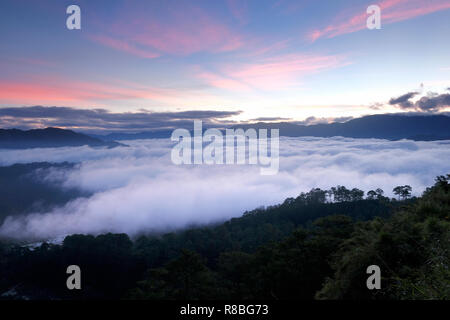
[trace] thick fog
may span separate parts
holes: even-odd
[[[0,150],[0,165],[35,162],[59,162],[66,161],[80,163],[70,171],[53,170],[40,177],[51,183],[59,183],[68,190],[74,187],[94,193],[91,197],[77,199],[47,212],[36,212],[23,217],[8,217],[0,228],[0,235],[15,238],[51,238],[67,234],[82,233],[124,232],[133,235],[140,232],[165,231],[177,229],[192,225],[213,223],[239,216],[246,210],[279,203],[288,197],[295,197],[301,192],[316,187],[327,189],[338,184],[351,188],[356,187],[366,191],[380,187],[391,197],[393,186],[410,184],[415,195],[420,195],[426,187],[432,185],[436,176],[450,172],[450,141],[423,142],[341,138],[280,138],[280,167],[278,175],[262,176],[257,165],[173,165],[170,159],[170,153],[173,142],[164,139],[125,141],[130,146],[111,149],[80,147],[22,150]]]

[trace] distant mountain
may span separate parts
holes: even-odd
[[[450,117],[443,115],[408,115],[384,114],[382,115],[371,115],[355,119],[342,123],[337,123],[309,125],[302,125],[291,122],[268,123],[262,122],[233,126],[233,128],[239,128],[246,129],[251,128],[260,129],[264,128],[269,129],[280,129],[280,136],[295,137],[305,136],[326,137],[340,136],[354,138],[375,138],[392,140],[407,139],[419,141],[442,140],[450,139]],[[107,140],[123,140],[161,138],[168,138],[171,134],[172,130],[165,130],[163,131],[153,131],[130,134],[122,133],[114,133],[104,136],[95,136]],[[185,128],[191,131],[192,128]]]
[[[291,123],[269,124],[256,124],[257,128],[263,127],[268,128],[280,128],[280,135],[293,137],[304,136],[326,137],[339,136],[355,138],[375,138],[393,140],[405,139],[418,140],[437,140],[450,139],[450,117],[443,115],[423,116],[393,115],[386,114],[367,116],[355,119],[342,123],[321,124],[305,126],[306,125],[296,125]]]
[[[127,140],[149,139],[166,138],[170,138],[173,130],[157,130],[153,131],[149,131],[136,133],[112,133],[105,135],[100,135],[90,134],[90,136],[106,141]]]
[[[110,148],[118,146],[123,144],[112,141],[105,141],[83,134],[74,132],[74,131],[50,127],[45,129],[36,129],[24,131],[17,129],[0,129],[0,148],[7,149],[16,149],[35,148],[54,147],[77,146],[87,145],[93,147],[108,147]]]

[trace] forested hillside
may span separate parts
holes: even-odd
[[[144,235],[132,240],[126,234],[84,235],[73,235],[66,237],[62,245],[43,244],[34,250],[5,242],[0,245],[0,294],[3,299],[31,298],[46,299],[96,298],[133,299],[448,299],[450,294],[450,244],[450,175],[438,177],[434,186],[430,188],[419,198],[408,199],[409,191],[406,185],[397,189],[399,200],[385,198],[381,190],[372,190],[364,200],[360,190],[337,187],[327,191],[316,189],[276,206],[247,212],[241,217],[216,226],[198,228],[162,235]],[[79,265],[82,271],[82,290],[66,290],[66,267],[73,264]],[[382,289],[369,291],[366,286],[366,267],[375,264],[381,267]]]

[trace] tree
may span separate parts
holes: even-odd
[[[350,191],[351,201],[356,201],[363,200],[364,195],[364,191],[361,190],[356,188],[354,188]]]
[[[422,197],[415,202],[403,207],[387,219],[376,218],[372,220],[356,224],[355,229],[349,238],[345,239],[332,256],[332,265],[335,272],[333,277],[326,279],[322,288],[316,294],[317,299],[439,299],[446,300],[450,295],[449,281],[450,277],[450,223],[448,215],[450,211],[450,185],[447,178],[439,177],[435,185],[427,190]],[[372,264],[379,265],[382,270],[382,290],[367,290],[366,283],[367,276],[366,267]],[[397,189],[399,196],[411,192],[410,188],[401,186]]]
[[[326,199],[326,194],[328,193],[324,190],[319,189],[321,188],[313,188],[315,189],[311,189],[306,195],[306,198],[309,204],[310,203],[325,203]]]
[[[218,269],[222,279],[222,281],[227,289],[230,298],[237,299],[243,299],[251,297],[252,286],[248,282],[252,280],[253,272],[252,263],[253,255],[247,253],[236,251],[232,251],[230,252],[225,252],[221,254],[218,260]]]
[[[375,190],[371,190],[367,192],[367,199],[369,200],[373,200],[377,199],[379,200],[385,197],[383,196],[384,192],[382,189],[378,188]]]
[[[169,276],[168,283],[172,288],[174,297],[180,299],[191,299],[196,298],[211,299],[211,293],[214,288],[214,277],[210,270],[205,266],[203,258],[198,253],[188,250],[182,250],[181,254],[179,258],[168,263],[166,267]]]
[[[340,202],[351,201],[351,190],[348,189],[344,186],[339,186],[339,185],[336,187],[332,187],[330,191],[331,194],[333,194],[334,201],[336,202]]]
[[[411,195],[412,187],[408,185],[403,185],[405,186],[398,186],[393,189],[393,193],[399,197],[399,199],[405,200],[408,199]]]

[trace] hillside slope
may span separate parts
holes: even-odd
[[[44,129],[36,129],[24,131],[17,129],[0,129],[0,148],[7,149],[18,149],[35,148],[54,147],[77,146],[87,145],[93,147],[115,147],[122,144],[112,141],[105,141],[69,130],[49,127]]]

